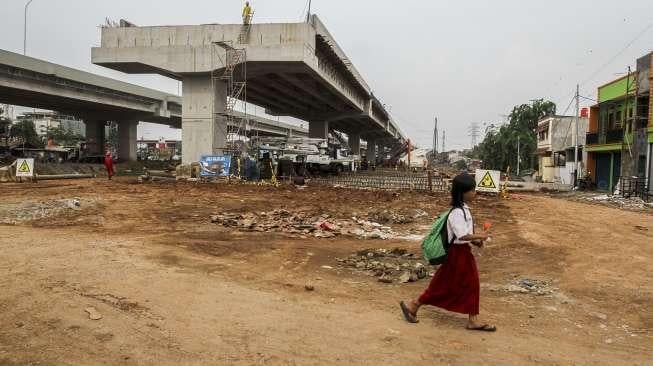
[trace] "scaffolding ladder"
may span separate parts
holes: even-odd
[[[212,83],[214,94],[218,83],[222,83],[226,84],[226,102],[223,110],[216,110],[214,105],[213,116],[214,126],[219,129],[218,133],[224,138],[225,144],[222,148],[223,152],[232,154],[232,156],[239,157],[242,153],[244,146],[236,143],[238,137],[243,135],[248,129],[248,119],[246,113],[243,117],[236,115],[235,108],[239,100],[246,102],[246,61],[247,57],[245,48],[235,48],[232,41],[221,41],[213,43],[212,58],[214,60],[211,73]],[[224,60],[220,55],[224,51]]]
[[[253,18],[254,12],[252,11],[247,17],[244,22],[237,40],[239,44],[247,44],[249,40],[249,37]]]

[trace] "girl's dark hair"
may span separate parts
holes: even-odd
[[[476,183],[474,177],[466,173],[463,173],[458,175],[454,178],[452,182],[451,197],[452,197],[451,206],[454,208],[462,208],[464,203],[463,195],[467,192],[476,189]]]

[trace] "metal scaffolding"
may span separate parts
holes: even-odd
[[[246,113],[247,96],[246,92],[247,68],[246,69],[247,56],[245,48],[235,48],[232,41],[222,41],[212,43],[212,69],[211,76],[214,95],[218,91],[218,87],[222,88],[226,83],[226,100],[224,109],[217,110],[214,102],[213,119],[214,125],[225,142],[225,146],[221,148],[224,153],[228,153],[235,157],[240,157],[246,148],[245,144],[240,140],[243,136],[247,136],[252,129],[249,119]],[[243,104],[245,117],[235,115],[235,107],[240,100]]]

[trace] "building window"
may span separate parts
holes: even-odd
[[[539,141],[546,141],[544,140],[548,139],[548,131],[544,130],[539,132]]]
[[[566,156],[564,152],[557,152],[559,153],[554,153],[554,166],[561,167],[561,166],[565,166],[566,162]]]

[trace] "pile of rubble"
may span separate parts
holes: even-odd
[[[649,209],[653,208],[653,202],[646,202],[640,198],[636,197],[625,198],[621,196],[617,195],[600,195],[587,197],[585,199],[589,201],[615,205],[622,207],[620,208],[641,210],[649,208]]]
[[[32,221],[81,210],[83,203],[79,198],[70,198],[41,202],[27,202],[16,204],[4,204],[0,205],[0,224],[8,224],[13,225],[25,222]],[[84,207],[91,203],[90,201],[84,203]]]
[[[349,219],[339,219],[333,218],[326,214],[314,214],[300,211],[294,212],[283,209],[279,209],[268,212],[250,213],[222,213],[211,216],[211,221],[226,227],[232,227],[244,231],[269,232],[281,232],[302,237],[309,235],[321,238],[330,238],[339,235],[345,235],[354,236],[366,239],[384,239],[401,237],[389,227],[378,223],[360,219],[353,217]]]
[[[366,249],[353,254],[346,258],[335,258],[340,266],[367,273],[368,275],[378,277],[379,282],[390,283],[401,283],[414,282],[432,276],[428,270],[427,263],[419,258],[403,249],[396,248],[391,250],[385,249]]]
[[[414,222],[418,219],[428,217],[428,214],[424,211],[420,209],[408,209],[396,211],[385,209],[377,211],[372,211],[367,215],[369,220],[383,224],[405,224]]]

